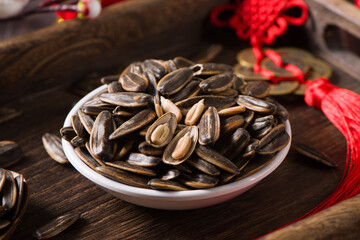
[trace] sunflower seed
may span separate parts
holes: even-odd
[[[226,89],[226,90],[219,92],[213,94],[216,96],[226,96],[234,98],[238,96],[238,91],[233,89]]]
[[[188,188],[177,182],[169,180],[158,179],[154,178],[149,181],[148,184],[150,188],[158,190],[167,190],[178,191],[182,191],[189,190]]]
[[[205,108],[204,102],[204,98],[197,103],[192,106],[186,115],[185,119],[184,121],[186,125],[195,125],[198,121],[202,115],[203,112]]]
[[[157,117],[159,117],[160,118],[164,113],[160,103],[159,97],[156,97],[155,95],[154,100],[154,107]]]
[[[23,206],[23,202],[27,200],[23,198],[27,197],[26,196],[26,189],[25,191],[26,185],[25,180],[23,176],[21,174],[14,178],[17,186],[18,193],[17,191],[17,199],[16,204],[14,208],[12,220],[16,219],[19,216],[20,210]]]
[[[264,155],[256,155],[256,158],[251,159],[241,171],[239,175],[235,176],[232,180],[232,181],[236,181],[244,178],[262,169],[269,164],[275,159],[275,156],[272,154],[268,154]]]
[[[134,140],[132,139],[125,141],[125,143],[121,146],[123,147],[119,147],[118,145],[118,152],[115,157],[114,160],[119,160],[125,157],[131,150],[134,144]]]
[[[110,75],[108,76],[102,77],[100,80],[102,84],[112,84],[110,83],[115,82],[119,80],[120,75]]]
[[[147,182],[147,178],[146,178],[142,176],[125,171],[121,170],[120,169],[108,166],[100,166],[95,168],[95,170],[107,177],[108,177],[113,180],[117,181],[121,183],[130,185],[131,186],[143,188],[148,188]]]
[[[122,92],[123,90],[121,83],[117,81],[115,81],[108,84],[108,91],[109,93]]]
[[[78,116],[81,122],[83,127],[84,127],[88,134],[91,134],[91,131],[93,127],[94,123],[94,121],[92,117],[86,114],[82,111],[79,108],[78,112]]]
[[[157,96],[158,99],[157,82],[158,82],[156,78],[152,72],[148,71],[147,70],[144,74],[144,77],[148,80],[149,84],[147,89],[147,93],[151,95],[152,96]]]
[[[43,146],[50,157],[57,162],[61,164],[67,164],[68,162],[63,150],[60,138],[54,135],[49,133],[45,133],[42,137]]]
[[[1,192],[5,182],[6,178],[6,173],[5,169],[1,168],[0,171],[0,192]]]
[[[64,127],[60,129],[60,134],[62,138],[69,142],[76,136],[77,136],[76,133],[72,127]]]
[[[230,160],[232,160],[240,154],[242,150],[246,147],[250,139],[250,134],[245,130],[241,128],[239,128],[228,137],[223,137],[216,146],[220,153]]]
[[[201,81],[194,80],[194,79],[191,81],[186,85],[185,85],[183,89],[170,97],[170,100],[173,102],[177,102],[186,99],[190,97],[196,96],[200,91],[201,90],[199,86],[200,82]]]
[[[102,163],[93,157],[92,156],[86,149],[78,147],[77,146],[74,150],[77,156],[87,165],[91,168],[94,169],[99,166],[103,165]]]
[[[23,154],[21,147],[16,143],[12,141],[0,141],[0,167],[4,168],[12,165],[19,161],[22,158]]]
[[[164,64],[167,73],[170,73],[178,69],[178,68],[173,60],[166,60],[168,61],[164,61],[163,66]]]
[[[195,126],[187,126],[187,127],[180,131],[171,141],[167,146],[164,152],[162,159],[163,162],[167,164],[174,165],[178,165],[180,164],[190,157],[194,150],[197,142],[198,140],[198,128]]]
[[[219,111],[219,115],[220,117],[236,115],[237,114],[244,112],[247,109],[243,106],[233,106],[235,107],[226,108]]]
[[[203,75],[214,75],[223,73],[228,72],[232,72],[232,67],[228,65],[219,63],[205,63],[201,64],[197,64],[193,65],[190,67],[194,72],[194,76]]]
[[[72,212],[74,213],[69,213],[56,218],[52,220],[46,224],[42,226],[37,230],[33,233],[33,237],[37,239],[47,239],[53,237],[57,235],[69,227],[77,221],[81,217],[81,213],[79,212]]]
[[[157,157],[151,156],[147,156],[143,154],[137,153],[130,153],[130,154],[127,160],[125,161],[127,162],[134,165],[145,167],[154,167],[160,164],[161,160],[162,159]]]
[[[137,108],[129,107],[129,108],[121,106],[117,106],[112,112],[114,116],[125,117],[131,117],[137,114],[139,111],[145,109],[143,108]]]
[[[233,115],[221,121],[220,129],[221,131],[221,135],[226,135],[229,133],[230,133],[241,126],[242,126],[245,121],[243,116],[239,115]]]
[[[129,107],[140,107],[145,106],[151,103],[152,101],[152,96],[148,94],[143,93],[125,92],[122,92],[118,93],[104,93],[100,95],[100,100],[101,100],[108,103],[120,106]]]
[[[220,119],[217,110],[213,107],[209,107],[202,116],[198,125],[199,131],[199,143],[202,145],[214,144],[218,139],[220,136]]]
[[[87,139],[77,136],[76,136],[70,141],[73,147],[84,147],[86,142],[87,142]]]
[[[175,114],[178,123],[182,118],[182,114],[180,110],[172,101],[161,96],[161,104],[163,111],[167,113],[167,112],[171,112],[171,113]]]
[[[232,72],[225,72],[227,73],[219,74],[215,75],[204,80],[199,84],[200,88],[205,92],[215,93],[219,92],[224,91],[232,86],[234,81],[236,77]]]
[[[178,92],[192,79],[193,75],[193,71],[189,68],[181,68],[179,69],[174,71],[170,73],[165,76],[159,81],[157,85],[157,89],[161,94],[165,95],[169,95],[174,94]]]
[[[2,190],[2,206],[6,209],[4,210],[9,211],[15,206],[17,198],[17,186],[14,178],[10,171],[7,171],[7,169],[5,175],[6,177],[5,182],[3,187]]]
[[[148,143],[149,142],[143,141],[145,142],[141,142],[138,147],[139,152],[146,155],[157,156],[162,156],[163,154],[164,148],[157,148]]]
[[[191,66],[195,64],[194,62],[183,57],[175,57],[173,60],[175,64],[177,67],[178,68],[182,68]]]
[[[81,110],[84,114],[88,115],[95,116],[99,115],[101,112],[106,111],[112,112],[113,111],[115,107],[113,106],[108,105],[106,106],[84,106]]]
[[[253,81],[249,82],[240,87],[240,91],[242,94],[258,98],[262,98],[267,96],[271,91],[271,88],[269,83],[262,81]]]
[[[204,174],[185,174],[185,173],[181,175],[181,179],[180,180],[183,184],[193,188],[209,188],[213,187],[218,183],[218,179],[216,177]]]
[[[83,107],[89,107],[87,106],[98,107],[110,107],[114,106],[110,104],[105,102],[101,101],[99,97],[97,97],[90,100],[85,103],[84,103]]]
[[[85,129],[78,115],[78,114],[74,115],[73,115],[71,119],[72,123],[72,126],[77,135],[77,136],[81,137],[85,137],[87,136],[87,132],[86,134]]]
[[[140,62],[134,62],[129,65],[127,69],[124,70],[124,72],[131,72],[136,74],[143,75],[144,73],[144,68],[145,68],[143,63],[139,61]],[[125,71],[126,70],[128,71]]]
[[[156,78],[156,79],[160,79],[166,74],[166,70],[164,66],[160,60],[150,59],[146,60],[143,63],[145,69],[143,70],[148,71],[149,71],[153,73]]]
[[[280,124],[275,127],[266,135],[260,140],[260,144],[258,150],[257,148],[257,153],[262,154],[271,154],[276,152],[284,148],[288,143],[290,139],[290,138],[286,131],[285,130],[285,126],[284,124]]]
[[[145,139],[151,145],[157,148],[159,148],[163,147],[170,142],[174,134],[176,128],[177,122],[176,115],[170,112],[168,112],[159,118],[151,125],[147,131]]]
[[[232,106],[236,103],[234,99],[231,97],[221,96],[206,95],[202,96],[197,96],[188,98],[178,102],[176,102],[176,106],[180,108],[182,111],[187,113],[190,108],[195,104],[201,100],[204,99],[204,103],[206,107],[210,107],[211,106],[215,107],[218,111]]]
[[[249,157],[253,156],[256,152],[256,151],[260,144],[260,141],[256,139],[250,139],[249,143],[248,144],[244,150],[242,154],[242,157],[246,158]]]
[[[264,100],[263,100],[249,96],[240,95],[236,98],[236,102],[241,106],[245,106],[248,109],[253,110],[253,111],[265,114],[272,114],[276,113],[277,108],[276,105],[273,104]]]
[[[298,152],[307,157],[312,159],[329,167],[336,167],[336,166],[330,159],[330,158],[323,153],[320,152],[315,149],[305,145],[303,144],[297,143],[293,145],[293,148]]]
[[[234,160],[234,164],[238,167],[239,171],[241,172],[250,161],[250,159],[246,159],[241,157],[238,157],[238,158]],[[219,177],[220,182],[224,184],[228,182],[236,176],[239,174],[232,174],[227,172],[223,172]]]
[[[167,170],[162,176],[161,179],[164,180],[171,180],[176,178],[180,175],[180,171],[176,169],[171,169]]]
[[[127,121],[125,122],[112,133],[111,134],[109,138],[111,140],[119,138],[125,135],[135,131],[147,125],[148,124],[153,121],[156,116],[156,113],[152,110],[150,109],[146,109],[141,111]]]
[[[220,172],[213,164],[209,163],[209,162],[197,157],[192,157],[187,160],[187,164],[188,163],[195,168],[209,175],[216,176],[220,174]]]
[[[117,161],[113,162],[106,162],[105,164],[108,166],[134,173],[147,176],[156,176],[157,172],[152,169],[149,169],[144,167],[130,164],[126,162],[120,161]]]
[[[125,91],[134,92],[144,92],[148,86],[149,83],[147,78],[135,73],[129,72],[125,72],[127,73],[122,74],[119,80],[121,84],[121,86]]]
[[[196,154],[201,158],[224,170],[231,173],[236,174],[240,173],[239,172],[238,168],[227,158],[222,155],[216,151],[206,146],[198,145],[197,145],[195,149]]]
[[[116,146],[115,142],[110,140],[110,137],[113,132],[115,128],[115,124],[111,113],[107,111],[102,111],[98,116],[95,121],[90,135],[89,142],[90,151],[95,158],[104,161],[109,161],[113,159],[115,154]]]

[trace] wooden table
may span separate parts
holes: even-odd
[[[25,157],[9,169],[22,173],[28,182],[31,196],[28,208],[23,219],[13,235],[13,239],[31,239],[32,233],[41,225],[58,216],[71,211],[82,211],[82,219],[53,239],[217,239],[249,239],[263,235],[303,215],[324,200],[335,188],[343,172],[346,155],[346,141],[339,131],[333,126],[319,110],[308,107],[300,96],[284,96],[276,99],[289,110],[294,142],[306,143],[328,154],[337,164],[338,168],[327,168],[312,162],[291,150],[283,163],[270,175],[249,191],[225,203],[202,209],[182,211],[170,211],[150,209],[133,205],[112,196],[96,186],[71,167],[58,164],[49,157],[42,146],[41,137],[46,132],[58,134],[66,115],[72,107],[81,97],[71,91],[68,84],[60,84],[15,98],[9,96],[10,100],[3,105],[22,110],[22,115],[16,119],[0,124],[0,139],[17,141],[25,152]],[[233,35],[228,33],[221,37],[212,35],[201,41],[206,45],[214,41],[223,43],[226,49],[214,60],[232,65],[236,63],[236,53],[243,47]],[[358,81],[333,66],[334,73],[332,79],[336,85],[360,93],[360,85]],[[193,44],[192,48],[181,46],[175,51],[156,53],[156,57],[171,58],[183,51],[189,58],[198,51],[198,45]],[[283,42],[292,42],[296,37],[293,33],[298,30],[291,29],[288,37],[280,39],[279,46],[286,46]],[[146,53],[143,57],[150,57]]]

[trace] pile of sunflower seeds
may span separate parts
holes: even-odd
[[[27,185],[23,175],[0,168],[0,190],[1,194],[0,217],[0,239],[9,239],[18,224],[26,209],[28,203],[29,197],[29,193]]]
[[[268,95],[271,86],[267,83],[262,81],[246,82],[234,74],[231,66],[217,63],[196,64],[182,57],[178,57],[167,61],[151,59],[130,64],[119,76],[109,76],[101,79],[102,84],[107,84],[107,88],[85,103],[72,118],[72,126],[60,129],[61,136],[72,144],[77,155],[84,163],[97,172],[116,181],[137,187],[164,190],[187,190],[212,187],[241,179],[264,167],[274,159],[274,155],[288,144],[289,140],[284,124],[289,115],[286,109]]]

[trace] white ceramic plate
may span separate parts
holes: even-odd
[[[192,209],[205,207],[220,203],[233,198],[243,193],[255,185],[261,180],[267,176],[279,166],[286,156],[289,150],[291,141],[291,130],[289,121],[286,121],[285,125],[287,133],[289,134],[290,140],[287,146],[276,154],[276,158],[269,164],[260,170],[241,180],[231,183],[209,189],[200,190],[178,191],[161,191],[149,189],[145,189],[134,187],[117,182],[101,175],[93,170],[85,164],[82,160],[78,158],[71,144],[67,141],[63,139],[62,144],[66,155],[70,163],[84,176],[111,194],[121,199],[134,204],[147,207],[161,209],[175,210]],[[94,90],[81,99],[70,111],[64,123],[64,127],[71,126],[71,117],[76,114],[83,104],[101,91],[107,88],[106,84]]]

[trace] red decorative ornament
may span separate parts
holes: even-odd
[[[211,20],[214,25],[220,27],[224,27],[228,26],[235,29],[237,36],[241,39],[246,40],[250,40],[256,60],[252,70],[260,73],[274,83],[284,80],[289,80],[298,81],[307,85],[305,93],[305,101],[308,105],[320,109],[327,117],[342,133],[347,141],[347,158],[344,173],[339,184],[333,193],[326,199],[316,207],[295,221],[320,211],[339,202],[354,196],[360,193],[360,96],[355,93],[348,90],[339,88],[329,83],[328,79],[322,78],[307,82],[301,70],[297,66],[290,64],[284,65],[280,56],[274,51],[270,50],[262,51],[263,44],[272,44],[278,36],[282,35],[286,30],[289,23],[293,25],[299,25],[304,24],[308,16],[306,4],[301,0],[237,0],[235,4],[227,4],[216,7],[211,14]],[[269,57],[277,66],[282,67],[293,73],[294,77],[288,78],[276,78],[273,73],[261,68],[260,64],[264,56]],[[299,8],[302,13],[300,17],[296,18],[286,15],[286,11],[292,8]],[[230,13],[230,17],[222,20],[221,15],[225,16]],[[360,0],[356,0],[355,4],[360,7]]]
[[[94,6],[95,1],[85,0],[80,0],[78,6],[78,7],[81,12],[80,14],[76,12],[72,11],[57,11],[56,14],[60,20],[67,20],[75,18],[87,18],[91,19],[95,18],[100,14],[97,14],[99,6],[95,5]],[[125,0],[101,0],[100,3],[100,11],[102,7],[103,8],[104,8],[113,4],[124,1]],[[95,11],[95,14],[91,14],[94,13]]]
[[[359,9],[360,7],[360,0],[355,0],[354,3]]]
[[[248,0],[242,1],[238,0],[236,4],[230,4],[222,5],[214,9],[211,15],[211,19],[214,25],[220,27],[229,26],[236,30],[237,36],[241,39],[245,40],[249,39],[252,46],[257,46],[261,47],[263,43],[268,44],[272,44],[276,39],[276,37],[281,35],[286,31],[288,23],[295,25],[301,25],[307,20],[307,5],[301,0]],[[297,18],[291,17],[285,13],[292,8],[300,8],[302,11],[302,15]],[[233,13],[232,17],[223,21],[219,18],[219,14],[225,11],[232,11]]]

